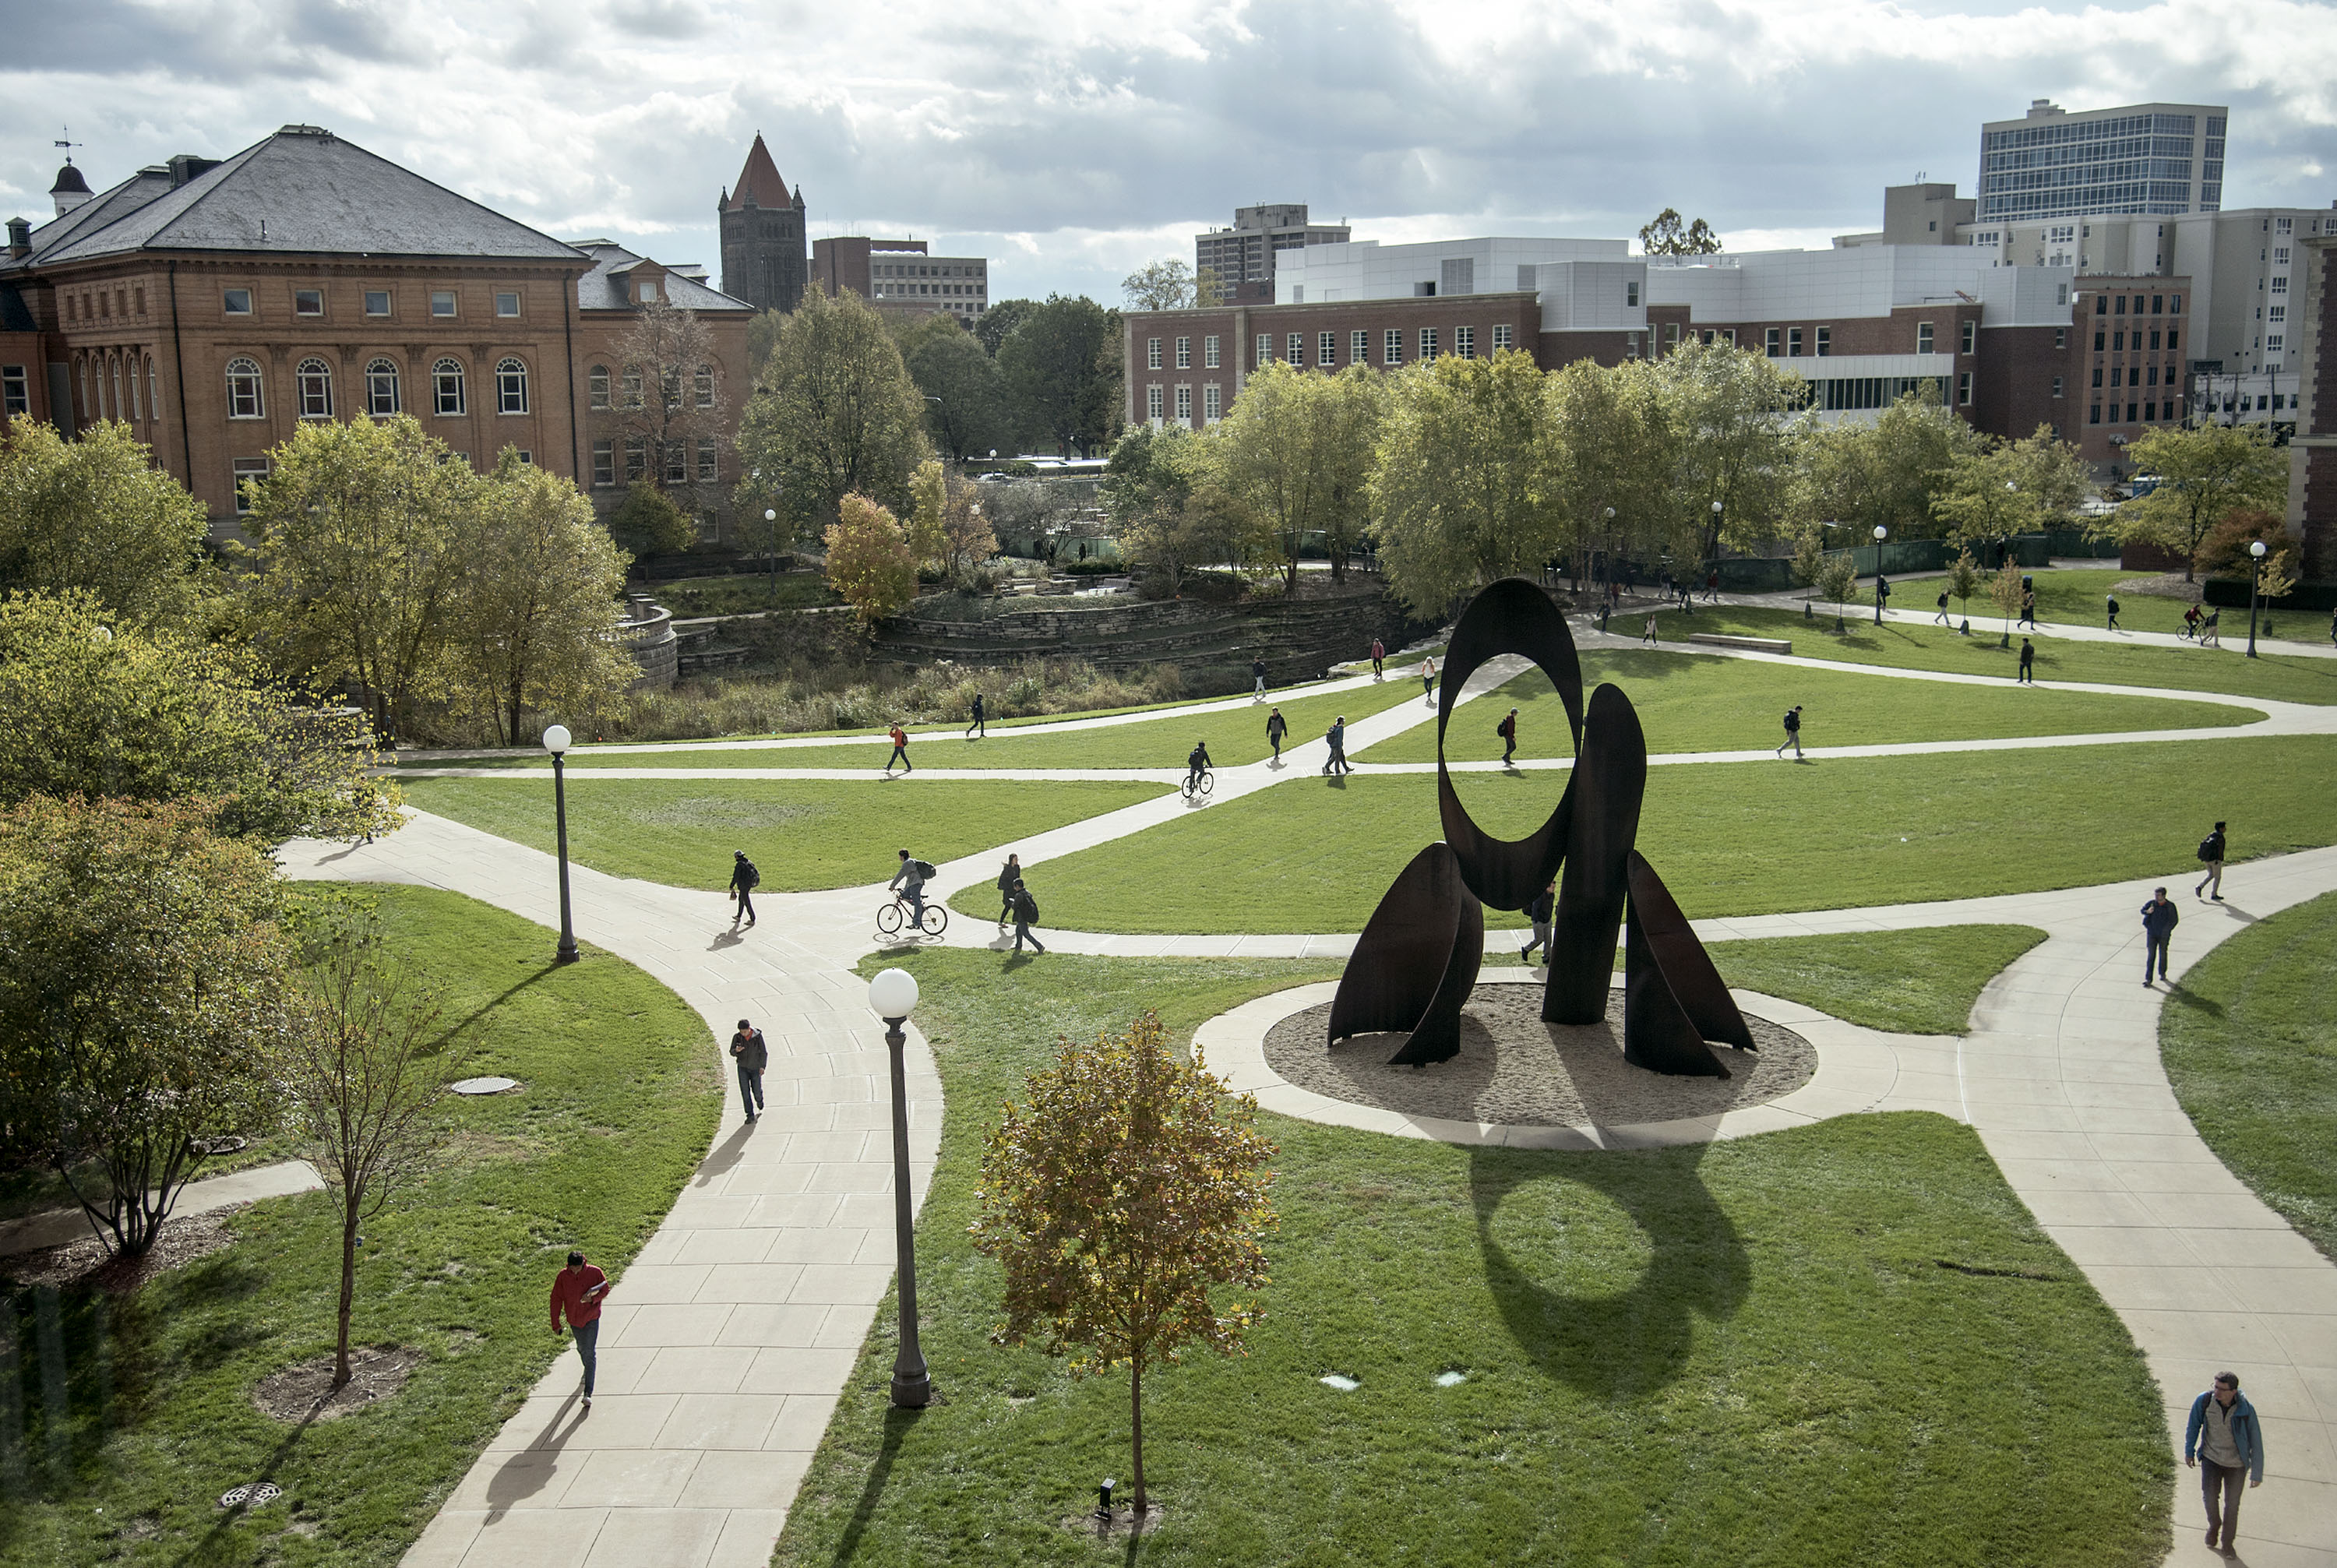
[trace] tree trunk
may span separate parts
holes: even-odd
[[[354,1188],[346,1188],[344,1221],[341,1251],[341,1269],[337,1326],[337,1351],[332,1387],[336,1392],[347,1386],[351,1377],[349,1353],[350,1329],[354,1288],[355,1252],[358,1230],[361,1193]]]
[[[1131,1360],[1131,1383],[1133,1505],[1135,1513],[1140,1516],[1148,1512],[1149,1504],[1143,1467],[1142,1448],[1141,1358]]]

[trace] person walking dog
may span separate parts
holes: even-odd
[[[2195,887],[2195,898],[2212,885],[2215,890],[2211,901],[2223,901],[2220,888],[2226,850],[2225,821],[2216,821],[2210,835],[2198,846],[2197,857],[2206,868],[2202,879]]]
[[[2215,1376],[2212,1387],[2195,1398],[2188,1417],[2184,1446],[2185,1465],[2200,1470],[2206,1523],[2205,1544],[2228,1557],[2237,1555],[2236,1531],[2244,1475],[2250,1488],[2263,1485],[2265,1455],[2260,1424],[2250,1402],[2240,1393],[2237,1374],[2224,1370]]]
[[[1785,736],[1774,754],[1781,757],[1785,746],[1792,745],[1797,760],[1801,760],[1803,754],[1800,738],[1802,724],[1800,705],[1795,705],[1785,712],[1783,718]]]
[[[551,1330],[556,1338],[561,1334],[563,1316],[575,1342],[582,1367],[582,1408],[590,1412],[597,1371],[597,1341],[602,1303],[611,1287],[604,1272],[589,1263],[582,1251],[569,1251],[566,1267],[556,1276],[550,1293]]]
[[[2147,987],[2152,984],[2154,961],[2158,980],[2166,980],[2167,959],[2172,933],[2180,919],[2178,910],[2166,897],[2166,887],[2156,888],[2153,898],[2143,906],[2141,912],[2146,938],[2146,956],[2143,984]]]
[[[1266,731],[1273,754],[1270,766],[1279,767],[1280,749],[1288,729],[1287,723],[1277,706],[1271,708],[1266,725]]]
[[[898,761],[902,766],[904,775],[914,769],[906,755],[907,734],[896,721],[889,728],[888,734],[893,743],[894,750],[885,768],[885,773],[890,778],[894,762]]]
[[[741,1018],[728,1048],[728,1054],[734,1060],[747,1122],[754,1122],[764,1105],[762,1079],[768,1059],[768,1044],[763,1033],[753,1026],[748,1019]]]
[[[971,721],[966,733],[966,738],[986,738],[986,718],[984,699],[982,693],[978,691],[973,696],[970,711]]]
[[[1012,890],[1013,910],[1015,920],[1015,951],[1019,953],[1026,938],[1035,952],[1043,955],[1047,950],[1038,940],[1032,929],[1040,920],[1040,907],[1025,885],[1018,878]]]
[[[751,902],[751,892],[759,882],[759,872],[742,849],[734,852],[734,871],[728,886],[737,904],[733,922],[734,931],[742,920],[750,928],[756,922],[756,916]]]
[[[1504,766],[1511,765],[1516,746],[1518,709],[1513,705],[1497,727],[1497,735],[1503,740],[1505,748],[1501,761]]]
[[[1002,912],[996,923],[1002,931],[1010,921],[1013,910],[1014,890],[1022,879],[1022,869],[1019,864],[1019,854],[1010,853],[996,880],[996,885],[1002,896]]]

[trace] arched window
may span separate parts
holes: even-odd
[[[385,358],[373,359],[366,366],[367,412],[377,418],[396,416],[401,409],[401,392],[397,368],[394,361]]]
[[[437,360],[432,368],[434,413],[442,416],[460,416],[465,412],[464,368],[458,360],[450,358]]]
[[[590,368],[589,377],[590,407],[596,410],[605,410],[611,407],[611,372],[606,365],[594,365]]]
[[[109,419],[119,420],[125,417],[122,401],[122,389],[119,357],[109,355],[100,371],[100,397]],[[106,402],[108,375],[111,378],[111,402]]]
[[[299,417],[306,419],[332,417],[331,372],[325,359],[311,358],[299,362],[296,374]]]
[[[715,377],[711,368],[701,367],[695,372],[694,384],[696,406],[701,409],[711,409],[715,405]]]
[[[230,418],[256,419],[264,417],[264,402],[260,370],[256,361],[247,357],[230,359],[226,369],[229,413]]]
[[[143,406],[139,379],[137,359],[133,358],[128,361],[127,387],[130,417],[134,422],[141,422],[144,419]]]
[[[161,416],[156,365],[152,356],[145,358],[145,371],[148,391],[148,408],[150,420],[159,420]]]
[[[505,415],[523,415],[528,412],[527,368],[518,358],[505,358],[495,366],[497,412]]]

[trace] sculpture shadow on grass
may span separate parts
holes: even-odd
[[[1541,1371],[1584,1394],[1603,1399],[1643,1398],[1677,1380],[1693,1351],[1698,1318],[1719,1324],[1734,1318],[1750,1292],[1751,1264],[1740,1235],[1705,1183],[1699,1167],[1706,1147],[1701,1145],[1664,1151],[1561,1155],[1485,1147],[1472,1151],[1469,1182],[1487,1287],[1513,1340]],[[1609,1293],[1571,1292],[1550,1282],[1551,1271],[1533,1259],[1514,1257],[1495,1233],[1495,1216],[1504,1200],[1541,1183],[1575,1184],[1600,1191],[1638,1225],[1650,1250],[1648,1264],[1628,1289]],[[1555,1249],[1568,1244],[1562,1225],[1547,1243]]]

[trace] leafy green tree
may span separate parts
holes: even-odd
[[[1856,593],[1857,575],[1854,551],[1844,550],[1824,554],[1817,568],[1814,583],[1824,598],[1837,604],[1837,631],[1843,631],[1843,614],[1848,600]]]
[[[2035,499],[2041,524],[2048,527],[2070,524],[2079,505],[2087,499],[2090,487],[2088,469],[2079,457],[2076,444],[2059,439],[2049,424],[2039,424],[2030,436],[2009,441],[2012,472],[2019,487]]]
[[[696,538],[696,527],[673,499],[647,476],[631,480],[624,498],[610,516],[607,530],[614,544],[633,559],[686,552]]]
[[[1562,547],[1579,553],[1601,543],[1609,551],[1630,544],[1652,554],[1672,543],[1677,510],[1670,499],[1670,475],[1675,463],[1672,426],[1662,384],[1650,362],[1633,359],[1609,368],[1588,358],[1574,361],[1546,377],[1545,396],[1556,463],[1554,494],[1563,518]]]
[[[1783,362],[1726,343],[1684,343],[1655,364],[1669,416],[1674,464],[1671,484],[1680,547],[1694,559],[1710,559],[1724,543],[1743,547],[1784,533],[1796,465],[1797,433],[1785,415],[1806,396],[1807,384]]]
[[[386,737],[407,720],[443,642],[445,610],[466,565],[455,547],[457,529],[478,481],[470,469],[407,415],[384,420],[307,422],[275,451],[272,473],[255,491],[245,527],[255,542],[259,567],[248,596],[255,627],[283,674],[328,686],[346,680],[371,706],[377,732]]]
[[[1256,1102],[1208,1072],[1197,1049],[1189,1058],[1169,1048],[1158,1016],[1147,1012],[1125,1035],[1100,1035],[1091,1047],[1065,1042],[1054,1069],[1028,1077],[1023,1105],[1009,1103],[984,1147],[973,1234],[975,1250],[1000,1261],[1005,1272],[1004,1323],[992,1335],[1002,1345],[1037,1344],[1049,1355],[1069,1355],[1075,1377],[1129,1368],[1134,1511],[1149,1510],[1143,1456],[1143,1381],[1147,1371],[1178,1363],[1183,1347],[1197,1344],[1224,1355],[1242,1354],[1245,1333],[1263,1314],[1255,1300],[1225,1300],[1224,1291],[1259,1291],[1269,1279],[1262,1241],[1276,1221],[1270,1200],[1274,1144],[1255,1131]]]
[[[2021,483],[2031,475],[2011,443],[1985,444],[1959,455],[1951,465],[1931,503],[1932,514],[1947,525],[1948,536],[1965,546],[2034,531],[2043,523],[2046,503],[2036,491]]]
[[[1945,581],[1946,591],[1961,603],[1965,632],[1969,631],[1969,600],[1979,589],[1981,580],[1981,571],[1968,548],[1960,550],[1956,558],[1949,565]]]
[[[1505,351],[1485,359],[1449,357],[1408,367],[1390,376],[1387,410],[1369,486],[1389,587],[1418,612],[1430,613],[1502,576],[1537,570],[1558,551],[1565,536],[1556,457],[1540,372],[1523,352]]]
[[[971,581],[973,569],[997,553],[998,545],[989,524],[983,517],[977,486],[934,460],[921,466],[912,483],[914,508],[908,533],[910,547],[918,559],[934,561],[948,582],[963,588]]]
[[[2009,629],[2016,613],[2019,611],[2025,592],[2022,569],[2016,556],[2008,552],[1999,569],[1989,581],[1990,597],[2003,616],[2004,626],[2000,646],[2009,646]]]
[[[961,460],[997,451],[1012,452],[1016,446],[1017,408],[998,364],[953,315],[935,313],[904,330],[900,344],[905,367],[924,398],[926,429],[935,449]]]
[[[1667,207],[1639,231],[1644,254],[1671,256],[1714,254],[1723,250],[1723,240],[1700,218],[1685,222],[1676,209]]]
[[[2273,446],[2264,426],[2225,426],[2210,424],[2189,429],[2167,426],[2151,431],[2127,446],[2127,456],[2137,474],[2156,475],[2159,483],[2149,493],[2127,501],[2103,523],[2102,531],[2120,543],[2141,542],[2160,545],[2185,556],[2186,582],[2195,575],[2195,557],[2204,539],[2221,519],[2234,510],[2283,511],[2289,485],[2287,454]]]
[[[0,810],[0,1152],[13,1164],[44,1159],[64,1174],[92,1223],[120,1254],[144,1253],[219,1136],[265,1132],[279,1113],[278,1063],[298,1021],[273,865],[257,845],[212,833],[204,805],[34,798]],[[103,1176],[99,1188],[83,1172],[93,1163]]]
[[[1085,298],[1051,295],[1022,322],[997,349],[998,365],[1032,422],[1066,451],[1085,456],[1112,440],[1119,431],[1122,371],[1118,314]]]
[[[890,512],[865,495],[848,495],[843,498],[839,520],[826,530],[827,577],[831,586],[851,607],[865,626],[895,613],[913,600],[916,586],[916,560],[902,526]]]
[[[1986,445],[1987,438],[1941,401],[1936,389],[1927,384],[1922,390],[1903,395],[1870,424],[1846,422],[1806,430],[1800,438],[1795,509],[1804,516],[1839,522],[1865,534],[1877,524],[1887,526],[1895,539],[1930,537],[1940,526],[1931,505],[1957,459]]]
[[[1026,299],[1013,299],[995,302],[976,318],[972,328],[973,335],[987,353],[995,358],[1005,340],[1040,309],[1039,302]]]
[[[1335,579],[1344,580],[1347,553],[1366,522],[1369,477],[1384,402],[1384,378],[1364,366],[1352,366],[1335,377],[1310,373],[1274,361],[1250,378],[1228,416],[1206,438],[1217,444],[1217,476],[1254,514],[1289,587],[1295,587],[1303,546],[1311,534],[1322,534]]]
[[[1227,283],[1215,268],[1203,266],[1197,269],[1194,279],[1193,308],[1205,309],[1218,308],[1227,302],[1228,293]]]
[[[130,425],[105,421],[88,427],[69,442],[49,423],[19,415],[0,434],[0,590],[92,591],[114,619],[134,624],[191,624],[202,600],[216,585],[204,549],[208,532],[204,509],[171,475],[155,465],[151,449],[134,439]]]
[[[854,292],[832,295],[815,284],[787,318],[756,393],[747,406],[737,444],[747,468],[761,475],[739,488],[742,507],[762,499],[792,521],[798,537],[816,536],[839,519],[845,496],[857,493],[887,506],[906,506],[910,475],[930,454],[924,432],[926,405],[881,317]]]
[[[398,821],[395,787],[376,786],[366,771],[373,760],[363,719],[273,681],[251,651],[208,643],[166,628],[113,628],[86,589],[59,596],[10,594],[0,605],[0,802],[11,806],[34,797],[109,797],[147,803],[193,800],[213,832],[272,844],[300,835],[349,838],[393,830]]]
[[[1156,575],[1168,596],[1179,593],[1184,573],[1217,558],[1223,544],[1221,518],[1210,510],[1208,493],[1214,485],[1215,445],[1186,426],[1131,426],[1116,442],[1100,490],[1105,509],[1119,533],[1121,550],[1131,564]]]
[[[1166,311],[1191,308],[1194,303],[1195,281],[1192,270],[1182,260],[1171,258],[1152,261],[1123,279],[1122,288],[1127,308],[1132,311]]]
[[[520,460],[509,447],[479,488],[461,534],[468,565],[451,603],[441,683],[456,708],[491,722],[501,743],[516,746],[532,738],[527,714],[591,712],[613,701],[640,673],[621,642],[619,599],[625,581],[626,557],[595,520],[592,504],[568,479]]]

